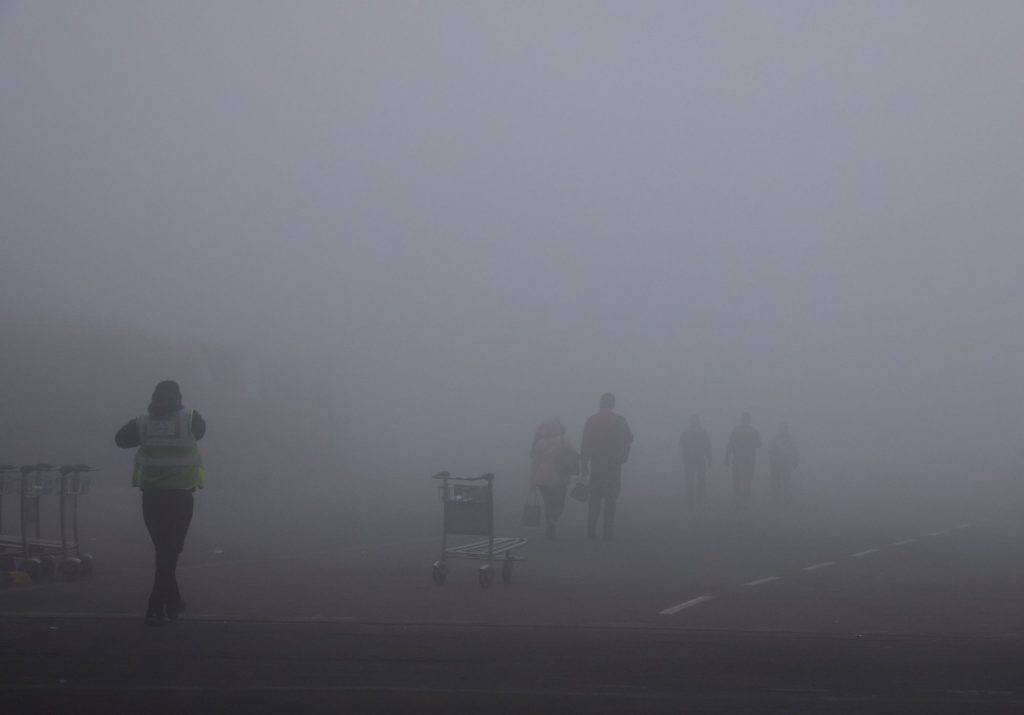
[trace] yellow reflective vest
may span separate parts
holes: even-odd
[[[135,454],[132,485],[144,489],[202,489],[205,485],[205,472],[197,442],[191,431],[193,410],[184,408],[164,415],[145,414],[135,419],[141,444]]]

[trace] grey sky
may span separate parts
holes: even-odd
[[[347,396],[372,422],[410,431],[433,409],[447,413],[440,426],[465,438],[556,414],[577,423],[604,389],[615,389],[632,418],[676,429],[689,411],[714,411],[722,429],[744,408],[771,420],[788,415],[803,435],[924,421],[935,433],[989,420],[1020,430],[1024,245],[1024,3],[926,2],[404,3],[0,2],[0,280],[4,319],[59,319],[330,356],[344,366]]]

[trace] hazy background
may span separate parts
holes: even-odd
[[[127,484],[129,456],[112,448],[113,431],[144,407],[155,381],[174,377],[207,420],[211,486],[267,495],[289,484],[363,503],[390,487],[421,499],[413,481],[442,468],[524,481],[531,431],[544,417],[561,416],[575,440],[601,392],[614,391],[638,438],[626,479],[651,496],[677,474],[676,438],[690,412],[702,414],[719,458],[739,412],[750,410],[767,443],[780,418],[791,422],[804,456],[802,482],[838,490],[859,484],[881,499],[898,487],[912,494],[1018,473],[1024,457],[1024,335],[1020,328],[1024,258],[1024,5],[1018,2],[299,2],[131,2],[0,2],[0,461],[91,460],[103,465],[111,482]]]

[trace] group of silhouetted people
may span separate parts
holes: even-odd
[[[539,492],[543,502],[546,531],[548,539],[557,539],[557,524],[564,511],[568,489],[573,477],[580,475],[580,497],[588,502],[587,534],[590,539],[597,538],[598,524],[602,522],[602,534],[605,539],[613,539],[617,502],[621,488],[622,468],[629,456],[633,435],[625,418],[616,412],[614,395],[607,393],[600,397],[600,410],[586,421],[579,451],[572,445],[560,420],[552,418],[541,423],[535,432],[531,449],[530,487]],[[741,507],[749,506],[752,496],[757,452],[763,445],[759,431],[754,427],[750,413],[743,413],[739,424],[732,430],[726,447],[724,463],[731,468],[735,503]],[[686,499],[691,508],[699,507],[705,499],[708,472],[713,468],[711,438],[697,415],[693,415],[679,439],[679,446],[682,454]],[[797,446],[786,422],[782,422],[770,445],[770,482],[772,495],[776,500],[789,503],[792,496],[792,477],[798,462]]]
[[[726,447],[725,464],[731,466],[733,486],[736,503],[740,506],[746,506],[751,502],[757,450],[763,446],[760,434],[753,425],[750,413],[743,413],[739,424],[732,430]],[[687,503],[693,508],[704,503],[707,475],[713,464],[710,437],[701,424],[698,416],[694,415],[678,441],[682,453]],[[770,445],[770,478],[772,494],[777,499],[788,503],[792,495],[792,476],[797,467],[798,457],[796,444],[787,423],[782,422]]]

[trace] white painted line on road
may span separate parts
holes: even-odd
[[[754,580],[743,584],[744,586],[751,587],[756,586],[774,581],[780,578],[776,576],[771,576],[763,578]]]
[[[900,546],[905,545],[916,542],[917,538],[910,538],[904,540],[893,542],[893,545]]]
[[[948,530],[941,530],[939,531],[935,531],[928,534],[929,537],[935,537],[940,536],[948,532],[946,531]]]
[[[694,598],[679,604],[663,610],[659,612],[659,615],[672,615],[680,611],[700,604],[712,599],[712,596],[705,595]]]
[[[963,530],[969,528],[970,528],[971,524],[969,523],[958,524],[955,528],[957,530]]]
[[[835,562],[823,562],[808,566],[803,568],[802,570],[807,571],[812,571],[833,566]]]
[[[850,555],[854,558],[859,558],[875,553],[880,550],[876,548],[871,548],[873,549],[869,549],[856,553]]]

